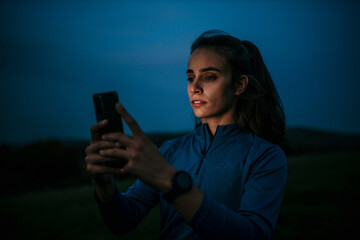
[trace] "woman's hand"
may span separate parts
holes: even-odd
[[[100,122],[91,128],[92,136],[91,145],[86,149],[87,157],[87,167],[88,171],[99,176],[113,176],[110,174],[119,174],[128,173],[138,178],[144,182],[156,188],[160,191],[164,193],[168,192],[171,187],[171,180],[177,170],[166,162],[157,148],[143,132],[140,127],[132,117],[127,112],[123,106],[117,104],[116,109],[125,121],[133,134],[133,138],[120,133],[111,133],[100,136],[99,132],[108,122]],[[201,204],[204,194],[194,185],[191,190],[175,199],[174,206],[184,218],[188,221],[195,215]],[[97,194],[101,200],[105,201],[110,198],[115,188],[115,184],[102,186],[96,183],[97,179],[94,183]],[[120,159],[125,159],[128,163],[122,168],[111,168],[103,165],[103,163]]]
[[[122,174],[124,173],[128,173],[138,178],[144,182],[154,187],[163,192],[167,192],[171,186],[171,179],[177,170],[166,162],[159,151],[157,147],[145,134],[135,120],[126,110],[122,105],[117,104],[116,109],[121,116],[125,121],[129,127],[134,137],[130,137],[120,132],[105,134],[101,137],[102,141],[96,142],[91,150],[95,152],[99,151],[99,154],[95,154],[92,158],[92,162],[110,161],[115,159],[126,159],[127,163],[123,168],[115,169],[116,168],[109,169],[105,167],[101,166],[96,167],[91,165],[93,171],[116,173]]]
[[[99,152],[101,149],[105,149],[117,147],[118,145],[113,142],[107,142],[101,140],[101,132],[103,128],[107,126],[108,122],[107,119],[103,121],[99,122],[91,127],[91,142],[89,146],[85,150],[86,154],[85,161],[87,170],[93,178],[93,182],[98,198],[102,201],[107,201],[112,195],[115,189],[115,182],[113,176],[117,171],[116,169],[106,166],[106,162],[115,159],[109,159],[100,155]]]
[[[116,143],[107,141],[102,141],[100,132],[108,123],[108,119],[103,121],[99,122],[91,127],[91,141],[90,145],[86,148],[85,152],[86,154],[85,161],[87,165],[87,171],[93,176],[99,178],[103,177],[104,179],[109,178],[112,174],[117,173],[116,169],[107,166],[105,162],[114,161],[114,159],[110,159],[106,157],[101,156],[99,153],[100,150],[105,149],[113,148],[119,146]]]

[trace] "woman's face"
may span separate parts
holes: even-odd
[[[203,123],[213,121],[218,125],[230,124],[235,122],[235,118],[234,116],[236,100],[235,92],[232,85],[232,76],[230,68],[226,62],[224,57],[212,49],[201,48],[194,51],[191,55],[189,60],[187,73],[188,77],[188,83],[187,90],[190,102],[196,117],[201,118]]]

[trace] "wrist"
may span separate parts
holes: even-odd
[[[116,185],[115,184],[115,180],[113,176],[111,175],[102,176],[104,175],[99,175],[97,176],[93,176],[92,180],[95,190],[97,196],[100,201],[101,199],[101,202],[106,202],[110,199],[113,194],[115,190]]]
[[[181,195],[186,193],[190,191],[192,189],[193,185],[192,179],[189,173],[188,173],[184,171],[177,171],[172,178],[171,183],[171,187],[165,194],[164,192],[163,198],[169,203],[173,203],[175,199]]]
[[[114,182],[115,181],[113,175],[107,174],[100,174],[92,176],[92,183],[95,185],[104,187],[102,186],[105,186],[112,185]]]
[[[159,182],[159,183],[158,187],[157,187],[160,192],[165,193],[166,193],[171,189],[172,185],[172,179],[175,174],[176,174],[177,170],[171,166],[170,166],[164,173]]]

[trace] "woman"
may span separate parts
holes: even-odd
[[[93,182],[99,207],[105,222],[114,233],[122,234],[134,228],[155,205],[160,203],[162,223],[160,239],[271,239],[273,234],[286,183],[286,159],[284,153],[276,144],[283,140],[285,126],[283,113],[279,97],[269,74],[258,50],[253,44],[247,41],[241,41],[223,32],[214,30],[205,32],[193,43],[187,71],[188,79],[187,91],[195,116],[201,120],[194,132],[166,142],[158,149],[147,137],[136,122],[119,103],[115,107],[133,132],[133,138],[120,133],[111,133],[100,136],[99,132],[106,125],[107,121],[100,122],[91,128],[92,141],[86,152],[87,170],[94,176]],[[112,175],[128,173],[139,179],[124,193],[120,193],[116,186]],[[117,169],[107,167],[104,163],[125,158],[127,163],[123,168]]]

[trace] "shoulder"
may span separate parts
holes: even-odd
[[[262,166],[267,165],[268,167],[272,167],[276,168],[281,167],[286,167],[287,163],[286,156],[283,150],[276,144],[270,142],[254,134],[253,133],[252,141],[252,145],[250,149],[250,153],[252,156],[253,161],[254,159],[254,164]]]
[[[268,156],[270,155],[274,156],[285,157],[285,155],[283,151],[280,147],[280,146],[269,141],[253,133],[249,133],[241,132],[240,134],[233,136],[229,139],[227,140],[228,146],[234,148],[246,151],[253,159],[263,158]]]

